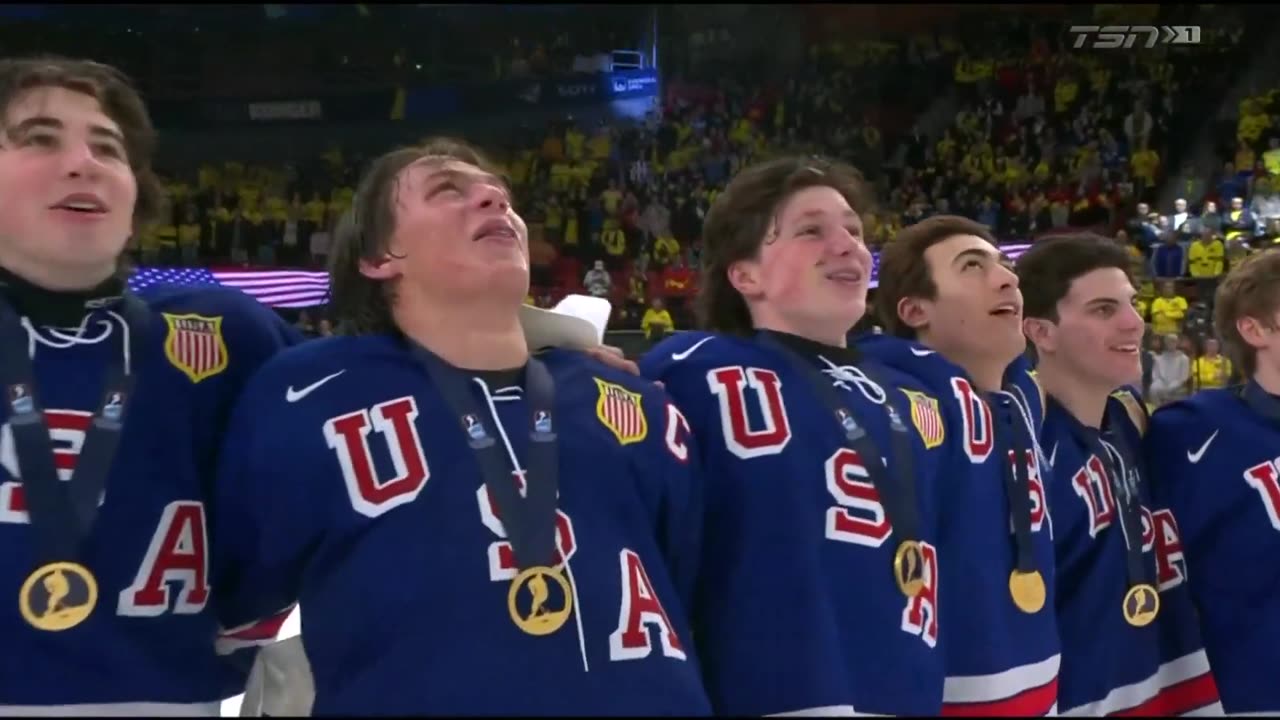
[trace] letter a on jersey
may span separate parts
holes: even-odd
[[[909,398],[911,405],[911,419],[921,438],[926,448],[931,449],[938,447],[945,441],[945,428],[937,400],[922,393],[903,389],[902,392]]]
[[[596,408],[598,418],[614,435],[622,445],[636,443],[644,440],[647,436],[647,423],[642,404],[642,395],[628,390],[622,386],[594,378],[600,392]]]
[[[166,313],[162,314],[169,328],[164,347],[166,357],[173,366],[184,373],[194,384],[223,372],[228,366],[228,350],[221,331],[222,317],[207,317],[191,314],[178,315]]]

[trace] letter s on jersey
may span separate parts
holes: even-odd
[[[873,548],[884,546],[893,530],[877,492],[858,452],[841,447],[824,464],[827,489],[838,505],[827,508],[825,537],[830,540]],[[938,600],[937,593],[938,561],[937,552],[933,545],[922,542],[921,547],[924,563],[922,570],[923,587],[920,593],[908,599],[902,613],[901,630],[919,637],[930,647],[936,647],[938,635]],[[892,582],[892,575],[887,566],[883,581],[887,584]],[[892,558],[892,552],[885,552],[885,558]]]
[[[377,404],[370,409],[364,409],[333,418],[324,423],[323,430],[328,446],[336,452],[351,504],[356,511],[369,518],[375,518],[399,506],[415,500],[431,475],[415,422],[419,412],[414,397],[405,396]],[[376,431],[384,440],[396,474],[393,479],[385,481],[379,478],[368,439],[371,429]]]

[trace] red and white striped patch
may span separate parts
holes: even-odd
[[[943,716],[970,717],[989,716],[1036,717],[1056,714],[1060,655],[1056,654],[1039,662],[984,676],[950,676],[945,680]]]
[[[909,399],[911,403],[911,417],[913,424],[919,433],[926,448],[931,449],[941,446],[945,440],[945,425],[936,399],[919,392],[903,389],[902,391]]]
[[[614,435],[622,445],[636,443],[646,439],[648,428],[640,394],[628,390],[623,386],[594,378],[600,392],[596,407],[597,417]]]
[[[184,373],[195,383],[224,372],[228,365],[228,351],[221,331],[222,317],[207,317],[191,314],[179,315],[164,313],[163,316],[168,326],[168,332],[164,345],[165,354],[172,365]]]

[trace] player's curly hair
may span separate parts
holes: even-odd
[[[9,114],[10,107],[27,92],[42,88],[62,88],[93,97],[100,105],[103,113],[120,127],[128,162],[136,179],[137,195],[133,216],[135,232],[158,220],[164,201],[163,188],[152,167],[156,141],[156,134],[144,102],[130,79],[122,72],[112,66],[87,60],[48,55],[0,60],[0,129],[6,144],[13,140]]]
[[[865,214],[871,209],[872,203],[862,174],[851,165],[824,157],[796,155],[780,157],[755,164],[740,171],[717,197],[707,213],[703,227],[703,264],[698,294],[693,305],[700,327],[712,331],[744,335],[752,333],[754,326],[746,301],[728,279],[728,270],[734,263],[758,257],[763,246],[770,241],[773,228],[783,204],[798,191],[811,187],[831,187],[843,196],[855,212]]]
[[[384,259],[396,222],[394,203],[397,187],[405,168],[424,158],[455,160],[473,165],[493,174],[498,174],[484,154],[464,141],[441,137],[425,139],[422,144],[393,150],[373,160],[359,183],[351,208],[340,217],[334,229],[334,242],[328,265],[331,284],[329,302],[336,333],[349,335],[391,333],[397,330],[391,311],[396,291],[395,284],[367,277],[361,270],[361,262],[376,263]]]
[[[1265,327],[1274,328],[1276,314],[1280,309],[1280,250],[1269,250],[1249,257],[1229,272],[1217,288],[1214,300],[1214,328],[1231,360],[1242,370],[1244,377],[1251,378],[1257,370],[1257,349],[1244,340],[1237,326],[1238,320],[1248,317],[1254,319]]]

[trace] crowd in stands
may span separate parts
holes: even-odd
[[[613,328],[642,330],[649,338],[690,326],[689,298],[696,292],[701,222],[716,195],[739,168],[777,152],[823,153],[849,160],[863,171],[879,202],[863,214],[866,239],[874,248],[892,241],[898,229],[936,213],[974,217],[1007,241],[1084,228],[1113,236],[1133,252],[1135,273],[1142,281],[1140,309],[1150,325],[1152,346],[1173,346],[1145,357],[1150,390],[1159,399],[1227,382],[1233,369],[1216,351],[1207,320],[1214,282],[1239,258],[1280,240],[1280,117],[1280,89],[1255,93],[1240,102],[1235,136],[1218,177],[1184,183],[1171,207],[1160,207],[1161,189],[1183,170],[1192,136],[1248,58],[1239,26],[1226,21],[1205,29],[1201,46],[1112,53],[1075,50],[1058,25],[997,18],[995,32],[964,36],[947,32],[811,46],[812,73],[765,82],[711,68],[705,75],[673,79],[658,107],[641,121],[589,125],[566,116],[535,137],[493,148],[529,227],[533,286],[528,301],[548,306],[570,291],[609,297],[617,310]],[[350,205],[362,160],[335,147],[316,163],[275,168],[231,161],[168,178],[173,218],[135,238],[142,264],[219,264],[323,267],[335,219]],[[564,47],[564,38],[550,38],[499,63],[501,75],[535,72],[549,48]],[[912,91],[918,121],[887,110],[885,82]],[[924,126],[924,110],[951,107],[951,121]],[[322,319],[311,317],[300,320],[320,335]]]

